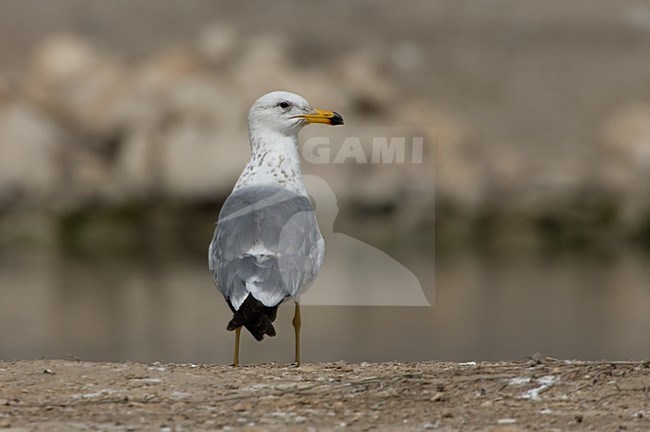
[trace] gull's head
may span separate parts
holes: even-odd
[[[315,109],[301,96],[288,92],[276,91],[266,94],[257,100],[250,109],[248,118],[250,132],[261,130],[289,136],[295,135],[303,126],[313,123],[319,123],[333,125],[343,124],[343,119],[337,112]]]

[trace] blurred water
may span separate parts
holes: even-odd
[[[474,360],[520,359],[536,352],[559,358],[608,359],[642,359],[650,357],[650,257],[629,251],[607,256],[580,255],[546,258],[538,256],[484,257],[468,254],[438,258],[435,269],[435,291],[432,278],[424,277],[425,293],[432,307],[383,307],[303,306],[303,361]],[[48,256],[2,258],[0,265],[0,359],[63,358],[69,354],[86,360],[230,363],[234,335],[224,329],[231,315],[219,292],[214,287],[205,262],[197,259],[162,259],[149,262],[134,260],[76,259]],[[257,344],[248,334],[242,339],[242,362],[291,362],[293,348],[292,305],[281,306],[277,322],[278,336]],[[340,283],[353,284],[357,275],[367,271],[362,262],[339,269]],[[408,260],[411,267],[433,268],[425,253],[418,264],[416,254]]]

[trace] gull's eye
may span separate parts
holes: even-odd
[[[292,105],[288,102],[284,101],[278,104],[278,106],[282,108],[282,109],[286,109],[290,107]]]

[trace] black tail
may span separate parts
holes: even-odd
[[[234,313],[233,319],[228,323],[227,330],[231,331],[243,326],[254,336],[256,340],[261,341],[265,335],[271,336],[275,336],[276,332],[272,323],[276,319],[278,306],[268,307],[256,299],[251,295],[248,296],[240,307],[236,312],[228,300],[228,305]]]

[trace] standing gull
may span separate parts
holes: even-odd
[[[283,301],[293,298],[296,304],[293,324],[295,331],[295,363],[300,365],[300,295],[309,288],[319,271],[324,257],[324,243],[303,182],[298,149],[298,133],[306,124],[319,123],[334,125],[344,124],[342,117],[335,112],[313,109],[305,99],[293,93],[277,91],[262,96],[252,105],[248,116],[251,157],[221,210],[212,242],[209,247],[209,266],[216,283],[234,314],[227,327],[229,331],[235,330],[234,366],[239,364],[239,344],[241,330],[243,326],[260,342],[266,335],[275,336],[276,332],[272,324],[276,317],[278,307]]]

